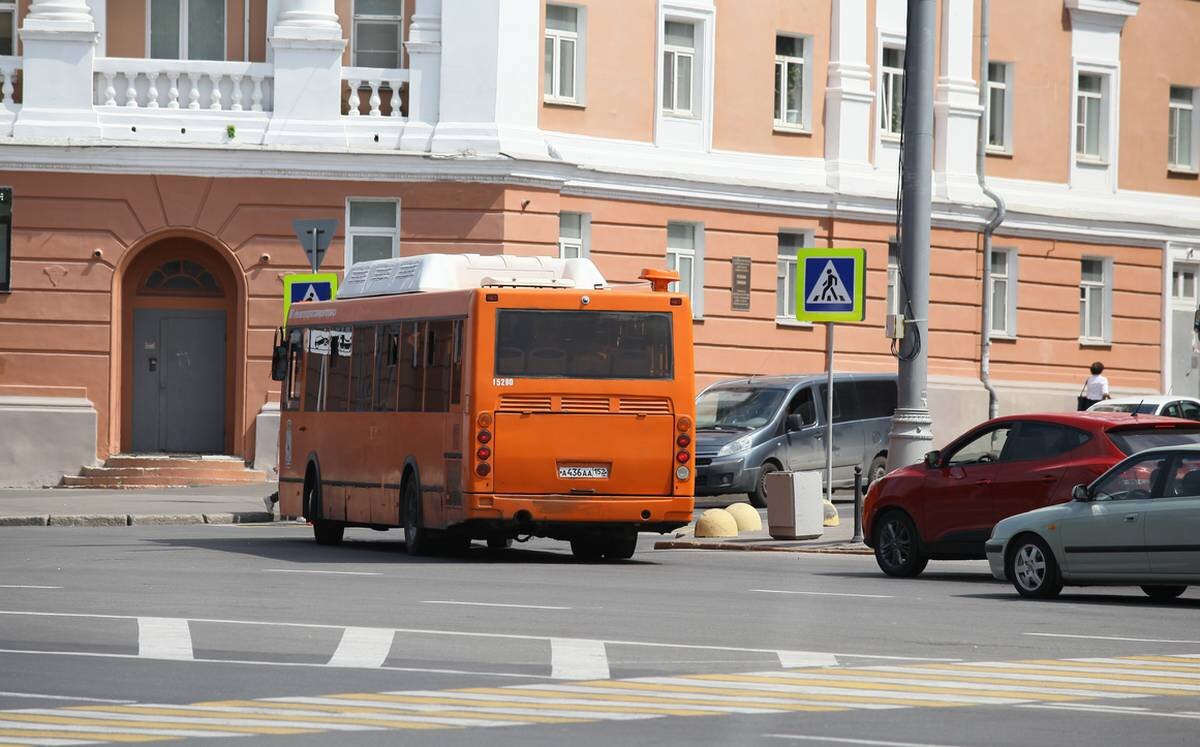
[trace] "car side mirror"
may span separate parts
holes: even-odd
[[[1086,485],[1078,484],[1072,488],[1071,494],[1074,501],[1081,502],[1090,502],[1092,499],[1091,495],[1088,490]]]
[[[791,414],[786,417],[786,427],[788,432],[802,430],[806,425],[802,414]]]
[[[932,469],[936,468],[939,466],[941,458],[941,454],[940,450],[934,450],[926,453],[923,460],[926,467]]]
[[[287,365],[288,345],[278,345],[274,347],[272,357],[272,380],[277,381],[284,381],[287,377]]]

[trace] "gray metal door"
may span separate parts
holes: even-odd
[[[134,311],[133,435],[132,446],[136,452],[179,452],[218,453],[224,450],[225,408],[225,313],[221,311],[184,311],[148,309]]]

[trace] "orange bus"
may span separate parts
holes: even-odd
[[[276,347],[272,376],[281,382],[280,515],[308,517],[319,544],[338,544],[346,527],[403,528],[408,553],[426,554],[438,549],[463,549],[476,538],[495,548],[532,535],[569,541],[574,555],[580,559],[631,558],[639,531],[667,532],[691,522],[694,502],[694,376],[691,310],[687,296],[666,290],[674,272],[646,270],[653,289],[610,287],[588,259],[464,255],[422,255],[353,265],[334,301],[293,304],[282,343]]]

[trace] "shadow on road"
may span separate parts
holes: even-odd
[[[1170,609],[1200,609],[1200,599],[1190,598],[1177,599],[1164,602],[1152,600],[1140,592],[1124,594],[1097,594],[1091,593],[1075,594],[1065,591],[1057,598],[1046,600],[1034,600],[1022,598],[1015,590],[1010,593],[966,594],[954,595],[961,598],[976,599],[1029,604],[1084,604],[1100,606],[1131,607],[1144,607]]]
[[[902,584],[909,584],[930,582],[947,581],[989,584],[1004,584],[1008,582],[997,581],[987,571],[975,572],[942,572],[928,570],[914,578],[889,578],[881,572],[815,572],[811,575],[835,578],[860,579],[886,579],[889,583]]]

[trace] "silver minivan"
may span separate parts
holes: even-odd
[[[775,471],[824,470],[826,457],[825,436],[827,391],[826,374],[801,375],[756,377],[724,381],[706,388],[697,397],[696,479],[695,493],[698,497],[747,492],[754,506],[766,506],[765,476]],[[896,375],[834,373],[833,412],[833,487],[852,487],[855,466],[862,466],[864,485],[885,474],[890,419],[897,403]]]

